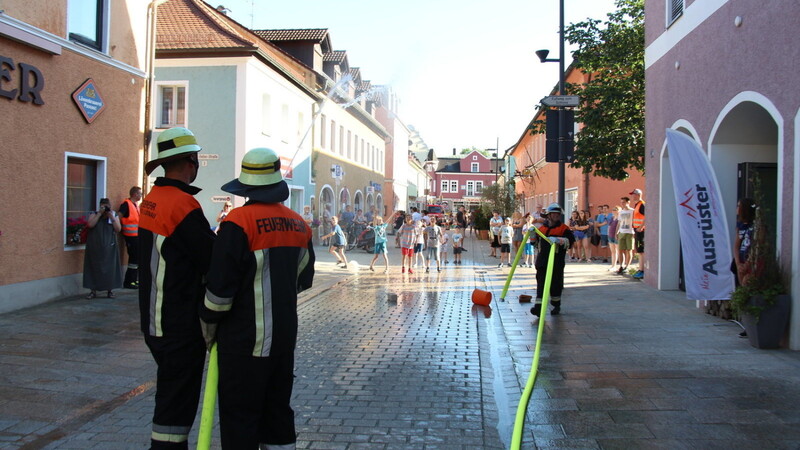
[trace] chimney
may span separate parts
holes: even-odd
[[[217,11],[227,16],[232,11],[223,5],[220,5],[216,7],[216,9]]]
[[[453,156],[456,156],[456,148],[453,148]]]

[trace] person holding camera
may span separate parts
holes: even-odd
[[[120,220],[115,211],[110,208],[110,199],[102,198],[99,204],[99,210],[90,214],[87,223],[88,230],[84,259],[83,286],[91,290],[86,298],[92,299],[97,296],[97,291],[107,291],[107,298],[114,298],[113,289],[122,287],[122,278],[117,235],[121,230]]]

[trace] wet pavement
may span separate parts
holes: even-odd
[[[504,302],[498,300],[508,269],[496,269],[497,259],[488,257],[487,243],[469,238],[463,266],[443,265],[443,272],[400,274],[398,250],[390,248],[391,271],[384,275],[380,261],[374,273],[367,269],[371,256],[360,250],[347,254],[356,263],[348,270],[335,268],[333,257],[320,248],[316,286],[302,295],[298,310],[300,325],[293,404],[297,418],[299,448],[508,448],[515,414],[531,365],[537,321],[517,299],[520,294],[534,294],[534,269],[519,268]],[[609,274],[601,264],[568,263],[561,316],[547,317],[539,376],[527,412],[522,448],[800,448],[800,353],[781,350],[756,350],[738,336],[739,326],[705,314],[676,292],[660,292],[630,278]],[[117,299],[72,298],[0,316],[0,448],[97,449],[139,449],[148,447],[153,403],[155,366],[138,330],[138,310],[134,291],[118,291]],[[492,308],[474,307],[469,299],[474,287],[494,292]],[[189,441],[194,448],[199,416]],[[213,448],[219,448],[218,432],[214,429]]]

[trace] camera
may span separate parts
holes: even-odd
[[[105,205],[102,206],[102,211],[105,212],[109,212],[110,210],[109,206]]]

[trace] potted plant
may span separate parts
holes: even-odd
[[[473,224],[474,228],[478,231],[479,238],[484,240],[488,240],[489,221],[489,217],[484,213],[483,208],[479,207],[473,213]]]
[[[753,224],[753,234],[748,256],[745,262],[745,274],[731,296],[731,307],[739,314],[751,345],[761,349],[778,348],[788,325],[791,302],[787,281],[780,262],[775,253],[766,223],[764,207],[757,207]],[[756,196],[760,199],[758,185],[756,181]],[[757,200],[757,204],[764,204]]]

